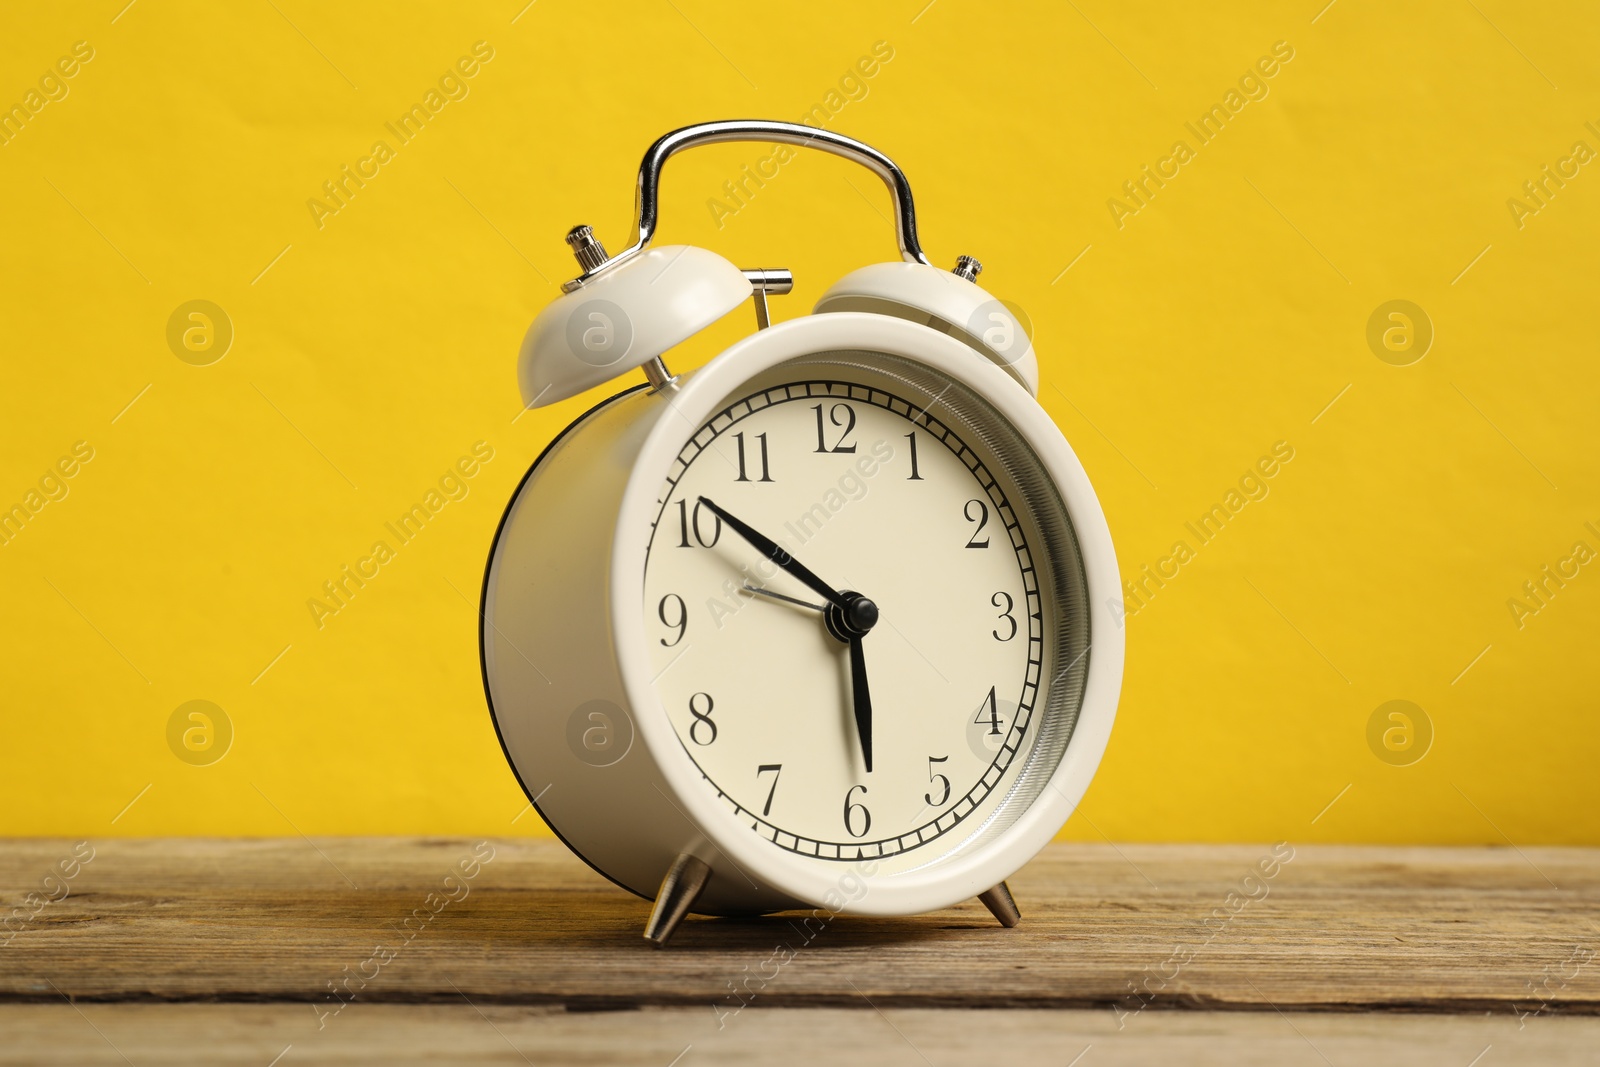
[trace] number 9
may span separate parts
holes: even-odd
[[[676,594],[668,594],[661,599],[658,608],[658,616],[664,625],[677,631],[672,640],[660,639],[660,643],[666,647],[675,647],[682,639],[686,631],[687,621],[687,612],[686,605],[682,598]],[[670,601],[676,601],[676,619],[669,618],[668,609]]]

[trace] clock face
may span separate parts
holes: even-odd
[[[656,693],[685,753],[730,813],[776,848],[821,862],[883,857],[892,869],[906,869],[948,854],[1026,807],[1063,752],[1081,694],[1088,643],[1074,543],[1061,503],[1028,466],[1031,455],[992,411],[963,389],[939,389],[843,362],[791,366],[751,383],[689,437],[662,488],[645,563],[646,629]],[[816,579],[812,583],[773,562],[770,541]],[[853,604],[859,595],[878,609],[831,610],[830,601]],[[857,720],[858,703],[870,704],[870,726]]]

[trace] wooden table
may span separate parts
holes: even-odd
[[[893,920],[784,916],[748,921],[690,919],[664,951],[641,939],[648,904],[611,886],[552,841],[297,839],[279,840],[9,840],[0,849],[0,901],[23,910],[0,934],[0,1062],[273,1064],[458,1062],[699,1064],[869,1061],[874,1064],[1344,1063],[1407,1062],[1493,1067],[1508,1063],[1595,1063],[1600,1046],[1600,849],[1455,849],[1301,846],[1265,878],[1269,846],[1054,845],[1011,881],[1025,919],[1016,930],[1000,929],[977,902],[929,916]]]

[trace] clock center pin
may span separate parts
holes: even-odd
[[[841,642],[848,644],[851,639],[865,637],[879,620],[880,612],[875,602],[860,593],[846,590],[840,594],[846,606],[842,607],[829,603],[825,616],[825,623],[830,633]]]

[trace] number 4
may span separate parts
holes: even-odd
[[[996,687],[991,687],[984,701],[980,706],[973,722],[980,725],[987,725],[991,728],[987,732],[989,736],[1001,736],[1001,720],[997,705],[996,692]]]

